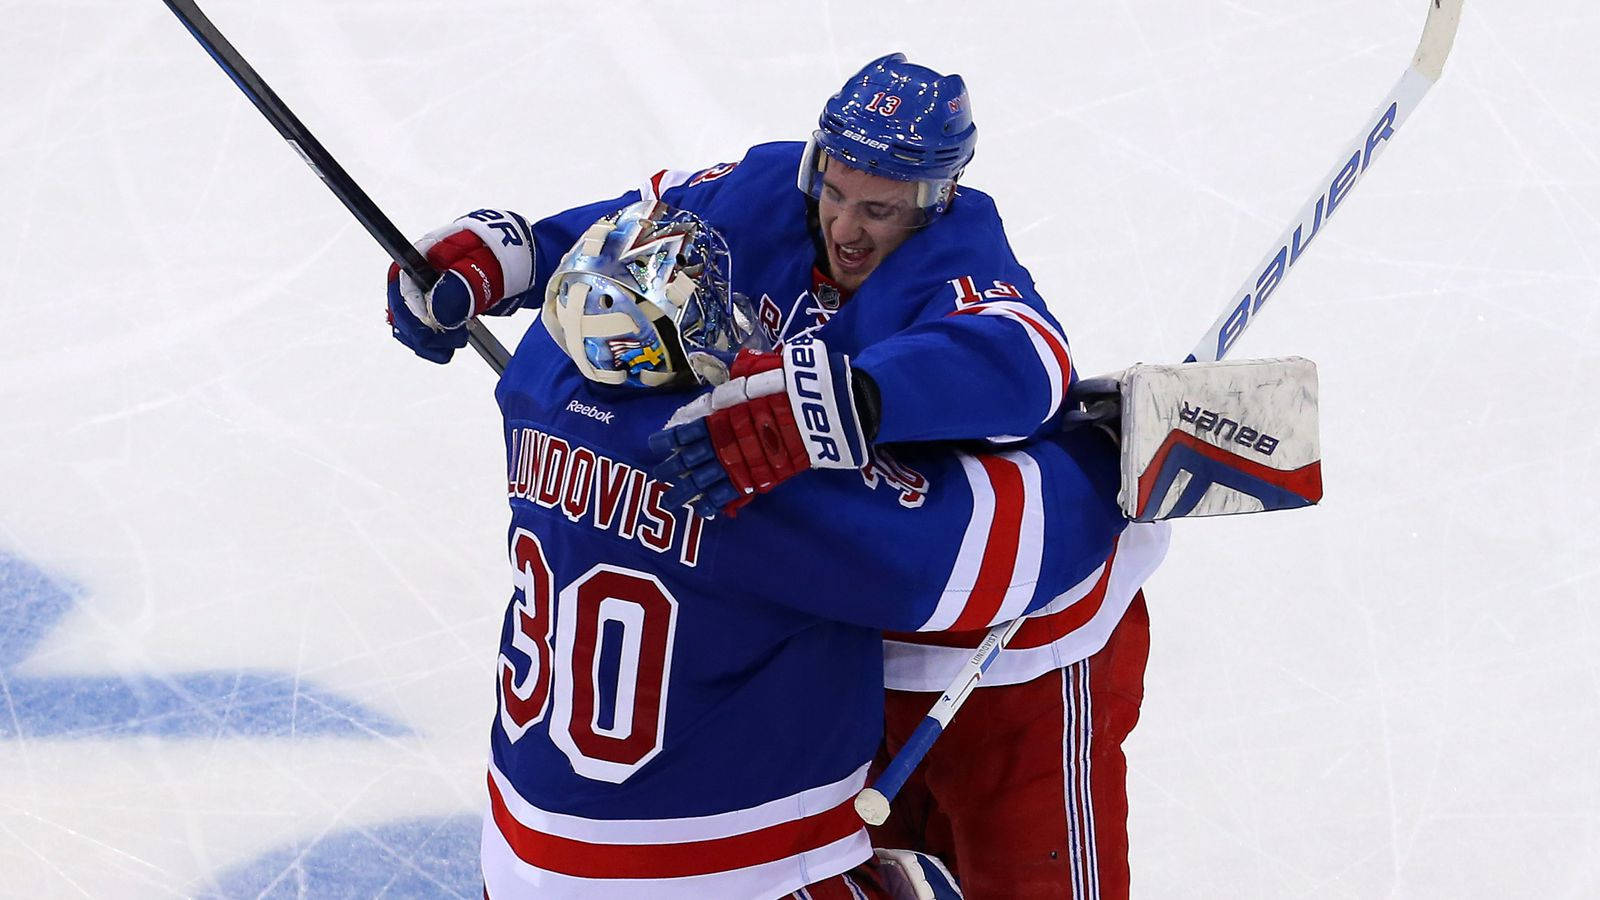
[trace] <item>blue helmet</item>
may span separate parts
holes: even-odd
[[[909,63],[903,53],[893,53],[870,62],[827,101],[803,158],[798,181],[800,189],[815,198],[821,197],[823,172],[830,158],[870,174],[919,183],[918,202],[927,221],[945,210],[953,194],[955,183],[975,153],[976,131],[964,82],[959,75],[943,76],[929,68]]]
[[[592,224],[562,259],[548,282],[541,318],[548,331],[587,378],[598,383],[650,388],[714,384],[727,380],[728,367],[740,349],[769,350],[747,297],[730,292],[731,258],[724,237],[698,216],[646,198]]]

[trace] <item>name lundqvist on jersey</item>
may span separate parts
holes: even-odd
[[[685,507],[667,508],[662,496],[672,485],[649,477],[648,473],[581,444],[536,428],[523,426],[511,428],[507,494],[514,501],[527,502],[560,512],[573,523],[587,521],[594,527],[625,541],[636,541],[654,552],[663,554],[677,546],[677,560],[690,568],[698,563],[705,519]]]

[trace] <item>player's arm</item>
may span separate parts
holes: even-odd
[[[857,388],[875,391],[878,416],[869,439],[876,443],[974,439],[1015,440],[1042,433],[1054,426],[1074,376],[1068,344],[1056,322],[1037,300],[1025,300],[1021,289],[1006,283],[1004,289],[1018,295],[962,304],[867,348],[851,360],[856,373],[871,383]]]
[[[416,284],[396,266],[390,266],[388,295],[389,319],[394,336],[424,359],[445,364],[467,341],[466,321],[480,315],[506,316],[522,308],[536,308],[542,303],[546,284],[565,253],[594,222],[648,195],[678,203],[690,191],[701,193],[716,189],[715,182],[737,164],[723,164],[695,172],[660,170],[635,189],[610,199],[568,209],[533,222],[513,211],[486,209],[474,211],[423,237],[416,245],[443,275],[431,289]]]
[[[660,475],[676,485],[673,502],[693,503],[705,514],[734,509],[792,477],[810,469],[857,469],[866,464],[871,445],[919,441],[983,439],[1008,443],[1046,432],[1055,424],[1074,376],[1065,340],[1042,306],[1009,299],[961,307],[880,341],[855,358],[830,350],[823,341],[806,335],[790,341],[776,352],[743,357],[734,367],[732,380],[684,406],[651,444],[668,456]]]
[[[865,475],[876,487],[864,489],[862,474],[826,472],[774,492],[726,528],[741,548],[754,548],[750,593],[826,617],[892,631],[977,630],[1034,611],[1091,576],[1103,565],[1126,523],[1117,506],[1116,449],[1099,431],[1087,429],[1053,436],[1019,448],[972,453],[928,446],[875,462]],[[775,548],[772,562],[761,561],[761,548]],[[803,565],[788,558],[803,552]]]
[[[578,207],[532,222],[513,210],[477,209],[424,236],[414,244],[440,272],[440,280],[431,286],[418,285],[397,266],[390,266],[388,282],[388,317],[394,337],[425,359],[443,364],[467,342],[466,322],[480,315],[502,316],[540,303],[544,287],[562,255],[590,223],[638,198],[637,190],[616,198]]]

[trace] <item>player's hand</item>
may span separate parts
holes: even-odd
[[[823,342],[802,337],[771,353],[743,353],[734,361],[730,380],[679,409],[661,431],[651,436],[650,447],[669,456],[653,473],[674,486],[662,497],[669,506],[688,504],[707,517],[721,511],[734,512],[758,493],[765,493],[784,481],[810,468],[856,469],[866,463],[871,422],[864,428],[858,408],[855,380],[864,377],[852,371],[848,357],[828,351]]]
[[[388,272],[388,318],[395,338],[425,359],[442,364],[468,342],[467,320],[484,313],[503,314],[516,308],[520,295],[532,286],[535,269],[535,249],[526,220],[514,213],[494,210],[478,210],[426,235],[414,244],[441,273],[440,281],[426,290],[393,263]]]

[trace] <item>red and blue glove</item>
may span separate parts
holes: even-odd
[[[823,342],[804,336],[771,353],[741,353],[732,366],[730,380],[679,409],[662,429],[650,437],[650,447],[668,458],[652,471],[659,478],[674,485],[662,496],[667,505],[690,505],[703,516],[735,511],[762,493],[811,468],[857,469],[867,463],[869,442],[878,420],[877,390],[865,373],[852,370],[848,356],[829,352]]]
[[[482,314],[507,314],[520,306],[521,296],[533,286],[536,256],[531,232],[525,219],[516,213],[484,209],[468,214],[418,240],[415,245],[441,274],[439,281],[426,291],[392,263],[388,275],[388,316],[394,337],[423,358],[442,365],[468,341],[467,320]]]

